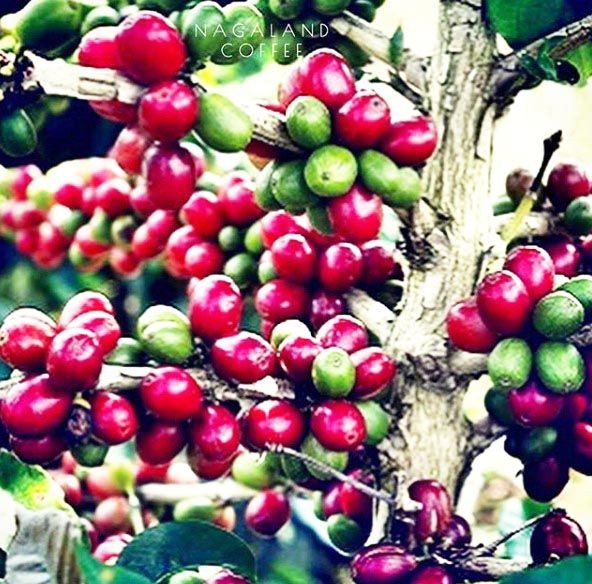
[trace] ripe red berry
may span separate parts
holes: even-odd
[[[139,103],[138,117],[140,125],[153,139],[168,142],[175,141],[186,135],[198,120],[199,103],[194,91],[189,85],[182,81],[174,80],[167,80],[152,86],[142,97]]]
[[[371,520],[372,512],[372,498],[359,490],[354,486],[345,482],[341,484],[339,491],[339,497],[341,512],[347,516],[363,524],[367,523]],[[367,484],[372,485],[372,477],[362,471],[359,470],[349,473],[350,477]]]
[[[50,385],[48,376],[44,374],[33,377],[28,377],[16,384],[5,394],[0,402],[0,417],[7,430],[13,435],[26,438],[46,435],[62,424],[68,416],[73,401],[70,395],[57,391]]]
[[[554,237],[542,242],[541,245],[549,254],[554,264],[556,274],[563,275],[567,277],[573,277],[578,274],[581,258],[581,253],[571,239],[563,237]]]
[[[131,249],[135,256],[140,260],[146,260],[155,257],[165,250],[166,242],[154,237],[148,225],[144,223],[137,228],[132,236]]]
[[[273,243],[282,236],[288,234],[296,234],[305,235],[306,231],[302,227],[296,218],[291,214],[283,210],[278,210],[266,214],[261,220],[261,238],[266,249],[270,249]]]
[[[344,292],[356,284],[360,279],[363,265],[362,260],[362,253],[358,247],[350,243],[337,243],[327,248],[320,254],[319,259],[318,272],[319,280],[324,288],[332,292]]]
[[[130,204],[135,213],[141,217],[147,217],[157,210],[157,208],[149,197],[146,187],[143,183],[138,183],[130,194]]]
[[[241,435],[239,425],[234,415],[227,409],[222,406],[213,404],[207,404],[202,409],[198,418],[192,421],[189,427],[190,440],[202,456],[211,461],[226,461],[238,450]]]
[[[357,407],[352,403],[345,400],[327,400],[315,406],[312,412],[310,422],[311,432],[321,445],[330,450],[339,451],[353,451],[362,444],[366,436],[366,430],[364,418]]]
[[[255,200],[254,191],[255,185],[251,178],[245,173],[236,173],[229,175],[219,189],[217,194],[222,208],[223,213],[228,223],[238,226],[246,226],[251,224],[264,215],[265,211],[258,206]]]
[[[245,520],[248,527],[253,531],[259,535],[269,537],[273,536],[286,524],[290,517],[290,507],[288,499],[285,494],[275,490],[267,489],[256,494],[249,502],[245,510]]]
[[[569,479],[569,468],[567,464],[556,456],[552,455],[539,461],[525,464],[523,475],[523,482],[525,490],[529,497],[537,501],[544,502],[548,502],[558,496],[566,485]]]
[[[64,498],[67,504],[71,505],[73,507],[77,507],[81,504],[83,495],[80,481],[76,476],[60,471],[56,471],[51,473],[53,479],[64,492]]]
[[[196,416],[201,410],[203,398],[202,388],[185,370],[177,367],[167,366],[155,369],[144,378],[140,386],[140,396],[146,409],[161,420],[172,422],[180,422]]]
[[[224,253],[218,245],[212,242],[205,241],[191,246],[187,251],[185,258],[185,269],[188,275],[196,277],[201,279],[213,274],[221,272],[225,261]]]
[[[132,125],[122,129],[118,136],[108,155],[113,158],[123,170],[132,175],[136,175],[140,174],[143,157],[145,152],[152,142],[151,138],[143,129],[136,125]]]
[[[77,328],[83,329],[94,333],[99,343],[103,355],[110,353],[116,346],[121,334],[121,329],[113,315],[107,313],[102,311],[95,310],[84,313],[73,319],[67,326],[68,329]]]
[[[390,544],[379,544],[362,549],[351,561],[351,574],[355,584],[388,584],[405,581],[417,566],[417,562],[412,553],[401,547]]]
[[[405,166],[416,166],[424,163],[435,151],[438,141],[438,134],[434,122],[429,117],[419,116],[409,120],[393,122],[381,142],[380,149],[396,163]]]
[[[367,347],[368,343],[368,335],[365,327],[363,323],[354,317],[347,315],[340,315],[331,319],[323,324],[318,331],[316,337],[323,348],[335,347],[339,347],[349,353],[353,353]]]
[[[557,210],[562,211],[568,206],[571,201],[579,197],[588,195],[592,189],[592,184],[584,169],[574,164],[559,164],[554,167],[549,176],[547,186],[547,191],[550,199]]]
[[[184,147],[178,144],[167,144],[157,143],[149,147],[146,152],[143,163],[143,175],[146,181],[146,190],[151,201],[158,209],[173,210],[178,210],[188,201],[194,189],[197,178],[195,164],[191,153]]]
[[[487,275],[480,284],[477,290],[477,305],[482,319],[489,328],[501,334],[510,335],[520,333],[527,321],[533,305],[524,283],[512,272],[504,270]]]
[[[535,563],[543,564],[556,559],[561,559],[576,555],[588,555],[588,549],[587,537],[579,523],[567,516],[564,510],[556,510],[551,512],[539,522],[536,525],[531,536],[530,545],[531,556]]]
[[[133,278],[139,275],[141,264],[140,259],[134,254],[132,250],[125,250],[118,247],[114,247],[110,250],[109,259],[109,263],[114,272],[124,278]]]
[[[303,286],[286,281],[282,279],[275,279],[265,284],[258,289],[255,295],[255,304],[257,311],[263,318],[277,323],[289,319],[305,317],[309,308],[310,298],[307,289]]]
[[[189,315],[193,333],[198,336],[210,341],[238,332],[242,309],[242,299],[240,291],[234,282],[229,277],[218,275],[213,275],[196,282],[191,291],[189,302]]]
[[[94,394],[90,399],[91,408],[92,430],[93,434],[100,440],[109,445],[115,445],[120,444],[129,440],[136,434],[139,426],[139,422],[133,404],[127,399],[120,395],[114,393],[101,391]]]
[[[225,379],[240,383],[253,383],[269,375],[273,375],[277,365],[275,353],[271,345],[260,336],[246,331],[242,331],[236,334],[216,340],[211,349],[211,360],[216,373]]]
[[[552,260],[548,252],[541,248],[536,246],[523,246],[513,249],[507,256],[503,268],[516,274],[524,283],[533,302],[535,302],[553,290],[555,273],[555,268]]]
[[[498,339],[497,334],[488,327],[483,321],[479,312],[476,299],[473,297],[459,301],[449,310],[446,320],[447,332],[451,342],[458,348],[465,351],[476,353],[485,353],[491,351],[496,344]]]
[[[93,556],[100,561],[108,565],[113,565],[121,554],[128,543],[132,541],[132,536],[126,533],[118,533],[108,537],[98,545],[93,552]]]
[[[228,459],[217,461],[208,459],[196,448],[190,443],[187,450],[188,463],[195,474],[202,479],[207,480],[215,480],[229,473],[233,462],[236,451],[232,453]]]
[[[385,387],[391,383],[395,376],[396,372],[396,367],[395,363],[381,348],[375,347],[367,347],[356,352],[351,355],[352,361],[356,368],[356,381],[351,396],[355,399],[370,399],[380,393]]]
[[[90,224],[83,224],[76,232],[74,238],[74,243],[85,257],[90,258],[97,258],[104,255],[109,251],[111,244],[97,239],[93,232]]]
[[[165,247],[166,265],[167,269],[173,273],[177,277],[189,277],[189,274],[185,268],[185,258],[188,250],[193,246],[202,242],[203,240],[189,224],[174,231],[168,239]]]
[[[311,299],[310,308],[308,318],[315,329],[319,329],[323,324],[334,317],[343,313],[346,311],[346,304],[344,299],[341,295],[335,294],[321,289],[314,292]]]
[[[316,261],[316,251],[304,236],[296,234],[287,234],[276,239],[271,247],[271,256],[273,266],[279,277],[283,278],[291,282],[302,283],[309,281],[315,275]]]
[[[104,210],[111,218],[115,218],[126,213],[130,208],[130,204],[129,199],[131,191],[131,186],[127,180],[120,178],[113,178],[96,187],[94,197],[95,208]]]
[[[282,77],[278,86],[278,95],[277,95],[280,106],[285,110],[291,102],[295,100],[298,96],[303,95],[303,74],[300,67],[292,67],[285,76]]]
[[[422,504],[422,507],[416,512],[415,521],[415,534],[419,542],[424,543],[430,541],[444,533],[450,524],[452,517],[452,503],[449,495],[445,487],[436,481],[424,479],[416,481],[409,486],[409,494],[412,499]]]
[[[296,447],[302,440],[306,430],[304,417],[298,408],[289,402],[276,400],[265,400],[250,408],[247,412],[243,421],[244,434],[249,444],[258,449],[264,449],[270,444],[279,444],[286,447]]]
[[[184,426],[178,423],[167,422],[153,419],[142,421],[142,425],[136,437],[136,452],[141,460],[151,465],[161,465],[169,462],[182,450],[186,443],[186,432]]]
[[[248,580],[242,577],[235,574],[228,570],[223,570],[218,573],[212,578],[208,580],[208,584],[249,584]]]
[[[175,78],[183,66],[187,56],[184,42],[175,27],[166,18],[155,12],[142,10],[128,17],[120,24],[116,38],[117,52],[122,71],[131,78],[143,84],[151,84],[161,81]]]
[[[93,522],[98,531],[104,536],[113,534],[119,532],[125,532],[131,528],[131,524],[129,514],[129,504],[126,498],[121,496],[115,496],[102,500],[97,506],[93,518]]]
[[[340,496],[343,483],[339,482],[332,483],[324,492],[322,500],[322,513],[325,519],[329,518],[330,516],[343,513]]]
[[[194,193],[181,209],[181,216],[185,222],[192,226],[196,233],[200,236],[206,239],[214,239],[225,224],[221,203],[215,194],[208,191],[202,190]]]
[[[55,459],[59,456],[67,449],[67,445],[61,433],[52,433],[36,438],[21,438],[14,436],[10,436],[10,447],[14,454],[27,464],[43,464],[48,463]]]
[[[117,69],[120,65],[118,57],[115,39],[118,31],[117,27],[113,26],[96,27],[84,35],[79,43],[77,57],[80,65],[97,68],[104,68]]]
[[[428,563],[419,567],[417,571],[413,573],[409,584],[454,584],[455,581],[449,572],[443,567],[435,565],[432,565]]]
[[[546,426],[558,417],[562,410],[564,402],[563,396],[542,389],[536,381],[531,381],[521,388],[511,390],[508,394],[508,404],[512,415],[518,424],[529,427],[535,427]]]
[[[320,343],[314,338],[294,335],[289,335],[280,345],[278,349],[278,357],[281,368],[289,378],[296,382],[304,382],[311,381],[312,369],[312,365],[315,358],[322,350]]]
[[[101,500],[114,496],[123,494],[121,487],[115,481],[111,467],[104,465],[102,466],[89,468],[85,483],[86,488],[89,493],[94,499]]]
[[[390,128],[390,110],[386,101],[373,90],[362,89],[356,92],[354,96],[341,106],[334,116],[334,128],[337,140],[346,146],[356,149],[369,148],[375,145]]]
[[[400,269],[394,257],[393,251],[393,247],[386,242],[379,240],[373,240],[363,243],[360,247],[363,259],[363,265],[360,283],[367,287],[381,286]]]
[[[99,311],[114,315],[114,310],[112,304],[106,296],[98,292],[88,290],[79,293],[70,298],[62,309],[58,322],[59,328],[64,328],[73,320],[82,314],[92,311]]]

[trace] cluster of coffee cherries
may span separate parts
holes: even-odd
[[[421,192],[420,176],[411,166],[421,165],[431,156],[437,146],[437,133],[432,120],[421,116],[403,121],[393,121],[388,103],[375,90],[357,88],[353,71],[341,55],[330,49],[318,49],[294,66],[279,87],[279,104],[267,107],[285,113],[287,131],[294,142],[307,152],[306,156],[288,160],[278,159],[268,163],[258,179],[256,195],[259,205],[269,210],[283,208],[294,213],[307,212],[312,224],[321,231],[331,232],[331,222],[327,216],[329,207],[346,194],[354,192],[368,213],[373,213],[381,200],[393,207],[410,207],[419,199]],[[258,153],[263,157],[278,158],[277,153],[263,147]]]
[[[535,246],[515,247],[507,256],[503,270],[487,275],[477,288],[476,297],[459,302],[450,311],[447,322],[450,339],[458,348],[473,352],[489,352],[488,372],[494,386],[486,395],[486,405],[491,416],[509,429],[506,441],[506,451],[524,462],[523,480],[527,493],[536,500],[549,501],[560,493],[567,482],[569,466],[588,475],[592,472],[592,426],[590,422],[590,355],[581,351],[569,339],[592,319],[592,275],[581,275],[570,278],[556,276],[554,264],[547,251]]]

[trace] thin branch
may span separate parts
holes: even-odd
[[[548,511],[530,519],[523,524],[517,528],[505,534],[485,547],[486,551],[493,554],[500,547],[508,541],[517,535],[530,528],[534,526],[548,516]]]
[[[555,232],[557,226],[560,222],[560,218],[555,214],[548,211],[542,211],[540,212],[532,212],[526,217],[514,235],[515,238],[529,238],[543,236]],[[494,218],[495,226],[497,232],[502,233],[506,227],[511,221],[514,215],[513,213],[509,213],[498,216]]]
[[[354,289],[346,294],[346,299],[350,313],[364,323],[364,324],[379,340],[383,345],[389,337],[394,323],[395,317],[394,313],[386,306],[380,302],[374,299],[365,292],[357,289]]]
[[[240,484],[229,477],[218,481],[209,481],[186,484],[173,484],[151,483],[139,486],[136,490],[139,497],[144,501],[151,503],[170,505],[189,498],[198,497],[203,497],[222,504],[247,500],[253,497],[258,492]]]

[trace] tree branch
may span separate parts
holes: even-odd
[[[361,321],[379,340],[381,344],[385,343],[389,337],[394,323],[395,317],[394,313],[386,306],[380,302],[374,299],[365,292],[357,289],[354,289],[346,294],[346,299],[350,313]]]

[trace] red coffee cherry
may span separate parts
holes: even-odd
[[[167,474],[171,465],[168,463],[152,464],[141,460],[135,469],[135,480],[137,485],[151,483],[155,482],[162,483],[166,482]],[[137,447],[137,437],[136,439],[136,449]],[[144,429],[142,428],[140,432]]]
[[[111,218],[115,218],[126,213],[130,208],[130,199],[131,187],[128,181],[122,178],[113,178],[97,186],[94,193],[94,201],[95,209],[101,209],[107,213]]]
[[[451,521],[452,515],[452,505],[450,497],[445,487],[436,481],[424,479],[416,481],[409,486],[409,494],[411,498],[421,504],[422,508],[416,512],[415,523],[415,535],[420,543],[425,543],[432,540],[445,533]]]
[[[137,215],[145,218],[149,216],[154,212],[157,211],[157,208],[149,197],[146,186],[142,183],[136,185],[130,194],[130,205]],[[138,175],[139,173],[133,173]]]
[[[393,122],[381,141],[380,149],[396,163],[405,166],[417,166],[427,161],[436,149],[438,142],[438,135],[436,127],[432,119],[428,117],[419,116],[409,120]]]
[[[561,211],[565,209],[571,201],[579,197],[588,195],[592,189],[592,184],[584,169],[574,164],[559,164],[554,167],[549,176],[547,186],[547,192],[552,203],[557,210]]]
[[[339,482],[332,483],[324,492],[322,499],[322,513],[325,519],[327,519],[333,515],[339,514],[343,513],[340,496],[343,483]]]
[[[291,335],[284,340],[280,345],[278,349],[278,357],[280,365],[282,369],[291,380],[298,382],[302,382],[311,381],[312,371],[312,365],[315,357],[321,352],[322,348],[318,341],[310,337]]]
[[[13,435],[25,438],[47,435],[62,424],[68,416],[72,402],[71,396],[62,392],[56,391],[49,382],[48,375],[44,374],[33,377],[29,377],[17,383],[5,394],[0,402],[0,418],[7,430]]]
[[[303,286],[278,278],[265,284],[258,289],[255,295],[255,306],[258,312],[263,318],[277,323],[285,320],[302,318],[306,316],[309,308],[310,298],[307,289]]]
[[[363,265],[362,258],[362,253],[358,247],[350,243],[337,243],[325,249],[319,256],[318,276],[321,284],[325,289],[334,292],[344,292],[356,284],[360,279]]]
[[[542,248],[535,246],[521,246],[512,250],[505,259],[504,268],[516,274],[522,281],[525,285],[532,301],[535,302],[553,290],[554,285],[555,269],[553,262],[549,254]]]
[[[257,205],[254,194],[255,185],[252,179],[248,175],[240,173],[236,173],[230,175],[218,191],[218,198],[222,207],[223,214],[229,224],[239,226],[247,226],[264,216],[265,211]]]
[[[444,568],[440,566],[432,565],[430,563],[421,565],[415,573],[411,576],[410,584],[454,584],[455,581],[450,573]]]
[[[184,221],[193,227],[196,233],[201,237],[205,239],[214,239],[225,224],[225,220],[223,215],[222,206],[217,196],[209,191],[201,190],[192,194],[190,198],[184,205],[181,210],[181,216]]]
[[[240,291],[236,284],[228,277],[220,275],[212,275],[194,283],[191,290],[189,301],[189,315],[193,333],[207,341],[213,341],[219,338],[237,333],[240,322],[242,310],[242,299]]]
[[[305,235],[306,231],[302,227],[294,216],[286,211],[282,210],[278,210],[266,214],[261,220],[261,235],[263,243],[266,249],[270,249],[274,242],[281,237],[288,234],[296,234]]]
[[[67,504],[71,505],[73,507],[77,507],[81,504],[83,495],[82,492],[82,488],[79,480],[76,476],[60,471],[52,471],[52,479],[61,487],[64,492],[64,498]]]
[[[339,497],[341,512],[347,516],[363,524],[367,523],[371,520],[372,512],[372,498],[355,487],[348,483],[343,482],[339,491]],[[372,477],[360,470],[349,473],[349,476],[371,486],[373,484]]]
[[[90,397],[92,426],[92,432],[101,441],[109,445],[117,445],[129,440],[138,432],[139,422],[133,404],[127,399],[120,395],[114,393],[101,391]]]
[[[193,276],[201,279],[213,274],[221,272],[225,261],[224,253],[218,245],[212,242],[201,242],[190,247],[185,256],[185,269],[190,276]]]
[[[115,247],[111,249],[109,257],[109,263],[114,272],[125,278],[133,278],[139,275],[141,266],[141,260],[130,250],[125,250]]]
[[[454,514],[448,527],[444,534],[441,536],[442,545],[446,547],[459,547],[464,546],[470,543],[472,538],[472,535],[470,526],[466,519],[459,515]]]
[[[243,423],[244,435],[249,444],[258,449],[265,449],[268,444],[279,444],[286,447],[295,447],[303,440],[306,430],[304,417],[298,408],[289,402],[277,400],[266,400],[250,408],[246,414]]]
[[[352,403],[345,400],[327,400],[315,406],[312,412],[310,421],[311,431],[315,438],[327,449],[337,451],[353,451],[362,444],[366,436],[366,429],[364,419],[358,408]]]
[[[94,513],[93,522],[98,531],[104,536],[111,535],[115,533],[128,531],[131,527],[129,515],[129,504],[126,498],[121,496],[114,496],[103,500],[98,503]]]
[[[89,493],[94,499],[101,500],[111,497],[123,494],[123,493],[119,485],[115,483],[114,477],[111,468],[106,465],[89,468],[85,483],[86,488]]]
[[[216,340],[211,349],[211,360],[216,373],[225,379],[241,383],[253,383],[269,375],[273,375],[276,370],[277,363],[275,354],[271,345],[260,336],[246,331],[242,331],[236,334]]]
[[[523,479],[524,488],[529,497],[540,502],[549,502],[560,494],[569,481],[569,466],[563,461],[556,456],[552,455],[540,461],[524,464]]]
[[[143,129],[136,125],[131,125],[121,130],[115,142],[109,152],[109,156],[114,159],[125,172],[132,175],[136,175],[140,174],[143,157],[145,152],[152,142],[152,138]],[[76,208],[77,204],[72,207]],[[59,202],[56,196],[56,201]]]
[[[472,297],[467,299],[459,301],[449,310],[446,320],[447,332],[451,342],[458,348],[465,351],[476,353],[485,353],[491,351],[498,341],[498,335],[487,326],[483,321],[479,312],[476,299]]]
[[[542,564],[572,556],[588,554],[588,546],[586,534],[578,522],[567,516],[564,510],[554,510],[537,523],[531,536],[530,549],[533,561],[538,564]]]
[[[122,71],[131,78],[143,84],[153,84],[160,81],[175,78],[183,66],[187,56],[184,42],[175,27],[166,18],[155,12],[142,10],[126,18],[119,26],[116,38],[117,52]]]
[[[120,67],[115,40],[118,28],[114,26],[104,26],[92,29],[82,37],[78,47],[77,57],[79,65],[98,68],[107,68],[116,69]]]
[[[67,449],[67,445],[61,433],[54,433],[36,438],[21,438],[14,436],[10,436],[10,447],[14,454],[24,462],[28,464],[45,464],[50,462],[59,456]]]
[[[186,432],[184,426],[178,423],[167,422],[154,419],[142,421],[142,425],[136,437],[136,452],[141,460],[151,465],[162,465],[171,461],[176,455],[180,453],[186,443]]]
[[[208,580],[208,584],[249,584],[249,581],[247,579],[237,575],[228,570],[223,570],[212,578]]]
[[[311,299],[308,317],[313,327],[318,330],[324,323],[336,316],[342,314],[346,311],[346,304],[343,296],[320,289],[314,292]]]
[[[168,366],[155,369],[144,378],[140,386],[140,396],[146,409],[160,419],[169,422],[180,422],[196,416],[201,410],[203,399],[203,394],[200,385],[182,368]]]
[[[288,499],[285,494],[275,490],[267,489],[256,494],[249,502],[245,510],[245,520],[248,527],[257,534],[261,536],[268,537],[274,536],[288,521],[290,517],[290,507]]]
[[[275,240],[271,247],[271,257],[273,266],[279,277],[283,278],[291,282],[300,283],[304,283],[312,279],[315,274],[316,262],[316,251],[310,244],[306,238],[298,234],[288,234],[282,236]]]
[[[51,383],[55,388],[75,392],[93,388],[98,380],[102,367],[103,352],[95,334],[83,329],[71,328],[62,331],[55,336],[50,347],[47,358],[47,370]]]
[[[535,427],[546,426],[558,417],[563,409],[564,401],[563,396],[549,392],[544,389],[535,381],[530,381],[521,388],[511,390],[508,394],[508,405],[513,417],[518,424],[529,427]]]
[[[549,254],[554,264],[556,274],[564,275],[571,278],[578,274],[581,258],[581,253],[572,240],[564,237],[553,237],[540,243]]]
[[[355,555],[350,566],[352,578],[356,584],[392,584],[396,582],[403,582],[416,568],[417,562],[412,553],[401,547],[390,544],[379,544],[365,548]]]
[[[234,415],[228,410],[222,406],[212,404],[208,404],[203,407],[199,416],[189,425],[189,434],[192,443],[206,459],[213,461],[227,461],[238,449],[240,442],[240,427]]]
[[[215,480],[229,473],[235,456],[237,452],[236,450],[228,459],[217,461],[208,459],[194,446],[190,443],[187,449],[187,456],[189,465],[195,474],[202,479],[207,480]]]
[[[375,347],[368,347],[355,352],[351,356],[352,361],[356,368],[356,379],[354,387],[351,394],[352,398],[361,400],[370,399],[378,394],[393,381],[396,373],[396,367],[395,363],[381,348]]]
[[[123,550],[133,539],[132,535],[125,533],[118,533],[108,537],[96,547],[96,548],[93,552],[93,556],[100,561],[108,565],[114,565]]]
[[[325,322],[318,331],[316,337],[323,348],[338,347],[349,353],[353,353],[367,347],[368,343],[368,334],[365,327],[361,321],[349,315],[339,315]]]
[[[155,140],[166,142],[176,141],[188,133],[197,121],[199,108],[199,102],[193,89],[183,81],[173,80],[167,80],[152,86],[142,97],[139,103],[138,117],[141,127]]]
[[[393,256],[394,248],[386,242],[379,240],[373,240],[363,243],[360,247],[363,258],[363,265],[360,283],[367,287],[382,286],[389,278],[395,277],[396,272],[400,272],[400,267]]]
[[[86,330],[95,334],[101,348],[103,355],[110,353],[115,347],[121,335],[121,329],[114,317],[110,314],[100,311],[91,311],[80,315],[72,320],[67,326],[68,330],[77,328]]]
[[[65,328],[75,318],[85,313],[93,311],[99,311],[114,315],[114,310],[112,304],[106,296],[100,293],[88,290],[81,292],[71,297],[62,309],[58,322],[59,328]]]
[[[167,271],[176,277],[181,278],[190,277],[185,266],[185,258],[188,250],[193,246],[202,243],[202,239],[191,226],[187,225],[174,231],[169,238],[166,244],[165,251],[166,266]]]

